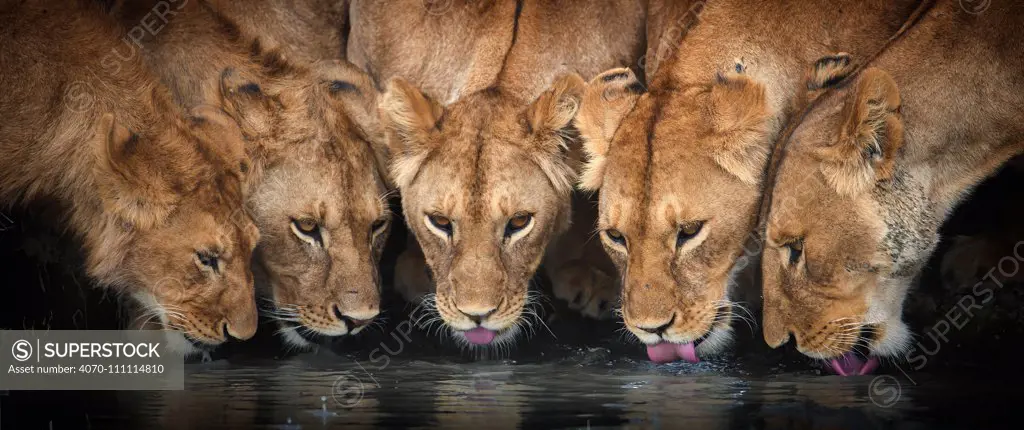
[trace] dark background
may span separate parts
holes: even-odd
[[[31,207],[0,211],[0,284],[7,294],[0,302],[0,329],[120,329],[117,296],[90,283],[80,269],[81,259],[75,239],[61,232],[56,216],[59,208],[44,201]],[[962,296],[970,293],[971,284],[957,291],[948,270],[943,270],[943,259],[958,235],[986,239],[990,246],[960,255],[994,255],[988,266],[982,264],[976,273],[962,276],[979,282],[1002,256],[1012,255],[1013,245],[1024,239],[1024,164],[1017,159],[989,180],[983,183],[943,226],[943,239],[907,304],[905,316],[920,343],[931,345],[927,333]],[[935,356],[928,357],[928,374],[973,375],[992,384],[992,396],[1007,400],[1005,393],[1017,393],[1024,376],[1019,366],[1024,330],[1024,265],[1014,280],[1004,280],[1004,287],[996,290],[995,299],[959,330],[955,329],[948,334],[949,339]],[[576,355],[590,346],[601,346],[608,351],[587,359],[599,361],[615,357],[629,357],[644,361],[644,349],[630,340],[618,321],[597,322],[579,317],[545,291],[551,298],[541,310],[554,336],[543,329],[507,354],[484,357],[471,356],[450,343],[436,341],[437,337],[421,331],[413,332],[415,350],[409,352],[414,357],[443,357],[444,361],[467,362],[483,359],[510,359],[517,363],[545,363]],[[111,392],[0,392],[0,428],[46,428],[47,416],[84,416],[100,407],[118,412],[120,397]],[[412,308],[386,286],[391,285],[393,261],[407,239],[401,219],[397,219],[381,265],[384,286],[384,327],[324,346],[334,351],[366,360],[368,351],[390,335]],[[742,360],[744,371],[752,376],[811,371],[818,365],[796,353],[791,346],[778,350],[767,349],[760,337],[759,328],[738,327],[736,349],[719,360]],[[253,340],[218,348],[213,359],[244,362],[253,358],[276,360],[291,358],[272,335],[272,328],[264,326]],[[24,419],[26,411],[39,408],[40,422],[12,422],[12,410]],[[959,416],[953,405],[932,404],[936,412]],[[997,412],[1014,415],[1014,410],[1000,407]],[[544,279],[538,280],[539,289],[548,290]],[[905,364],[901,368],[911,370],[912,366]],[[890,365],[884,372],[895,372]],[[800,413],[815,414],[809,409]]]

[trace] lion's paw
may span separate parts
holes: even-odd
[[[557,299],[567,302],[570,308],[579,312],[585,316],[601,320],[607,320],[615,318],[615,309],[618,302],[620,288],[617,279],[592,266],[578,260],[560,268],[554,273],[552,281],[554,293]]]
[[[395,268],[395,289],[407,302],[417,304],[427,295],[434,292],[435,288],[430,271],[422,254],[416,250],[406,250],[401,253],[397,260]]]

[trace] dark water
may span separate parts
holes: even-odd
[[[610,348],[560,347],[524,363],[512,359],[478,360],[422,357],[411,345],[394,346],[371,361],[362,356],[338,355],[328,350],[288,357],[220,360],[187,365],[186,390],[162,392],[20,393],[0,398],[0,429],[12,428],[272,429],[379,428],[679,428],[746,429],[846,429],[1019,428],[1012,419],[1020,416],[1019,371],[1001,376],[995,372],[973,374],[904,372],[890,364],[881,375],[846,378],[820,375],[818,371],[803,365],[760,367],[764,357],[752,356],[730,359],[728,365],[717,363],[655,365],[638,357],[622,357]]]
[[[918,404],[932,392],[941,392],[946,401],[951,388],[926,379],[917,382],[930,385],[930,390],[906,387],[875,400],[868,390],[873,378],[842,379],[831,377],[783,375],[767,378],[732,377],[713,366],[652,366],[623,359],[586,367],[570,363],[513,365],[505,363],[462,365],[399,360],[382,370],[369,370],[361,363],[329,364],[290,360],[273,366],[208,368],[190,378],[188,392],[154,396],[140,401],[140,411],[149,417],[136,424],[149,426],[229,428],[255,427],[272,429],[367,428],[378,426],[469,428],[587,428],[616,427],[655,428],[823,428],[830,425],[845,428],[934,428],[943,423]]]

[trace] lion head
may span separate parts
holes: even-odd
[[[597,76],[588,84],[576,122],[582,136],[587,157],[578,187],[599,193],[598,235],[623,277],[621,313],[627,328],[647,345],[651,359],[662,360],[665,354],[692,360],[724,349],[731,337],[730,321],[734,318],[737,305],[729,298],[736,272],[745,266],[737,261],[754,226],[760,195],[761,170],[767,156],[763,142],[770,132],[764,87],[738,69],[710,77],[707,82],[683,86],[673,81],[656,79],[648,92],[629,69],[614,69]]]
[[[377,92],[368,76],[340,60],[319,62],[307,68],[290,64],[269,55],[262,73],[250,78],[230,68],[222,75],[221,88],[224,106],[238,121],[257,159],[259,179],[255,180],[247,202],[263,237],[256,252],[262,294],[269,298],[267,314],[278,323],[283,339],[292,346],[306,347],[330,337],[357,333],[374,321],[380,310],[380,279],[377,265],[391,226],[384,156],[383,133],[377,129]]]
[[[476,346],[510,341],[527,321],[528,287],[551,239],[568,229],[574,171],[570,164],[568,144],[572,138],[571,124],[584,82],[574,73],[557,79],[551,88],[530,102],[495,87],[466,96],[446,108],[399,78],[391,80],[380,105],[391,149],[393,178],[400,191],[405,218],[423,253],[437,289],[433,304],[455,338]]]
[[[212,110],[194,112],[189,121],[168,126],[140,125],[138,133],[117,122],[112,114],[103,115],[98,125],[95,176],[102,203],[101,215],[80,209],[72,219],[88,219],[90,227],[85,229],[89,273],[102,282],[116,287],[142,305],[140,318],[157,320],[169,333],[171,345],[186,353],[218,345],[232,338],[242,340],[252,337],[256,330],[257,318],[250,261],[259,234],[243,204],[248,165],[238,128],[222,113]]]
[[[910,333],[901,318],[902,306],[913,279],[929,258],[937,242],[940,222],[926,184],[895,163],[905,140],[900,94],[893,78],[880,69],[870,68],[861,73],[852,83],[825,97],[796,129],[778,174],[766,227],[767,244],[763,258],[764,294],[764,336],[770,346],[780,346],[794,336],[799,352],[813,358],[831,360],[833,368],[842,374],[866,373],[877,364],[877,357],[894,356],[909,347]],[[871,357],[867,363],[860,360],[855,349],[866,348]]]
[[[192,3],[182,4],[164,30],[144,39],[146,59],[172,89],[178,102],[185,106],[212,105],[224,109],[241,129],[252,165],[246,202],[262,235],[256,254],[257,286],[266,315],[275,321],[286,344],[306,348],[329,337],[355,333],[366,327],[379,313],[380,289],[377,263],[390,226],[384,159],[383,132],[377,128],[377,90],[367,75],[343,61],[314,61],[298,53],[300,45],[273,37],[290,28],[288,22],[302,18],[275,4],[246,5],[243,9],[224,3]],[[122,17],[123,22],[135,23],[151,9],[140,3]],[[280,22],[259,21],[267,13],[279,13]],[[301,27],[304,33],[317,25],[310,21]]]
[[[145,306],[141,318],[157,321],[182,347],[219,344],[230,338],[247,339],[254,334],[258,322],[249,262],[259,233],[244,207],[245,185],[251,168],[237,124],[219,109],[199,108],[186,111],[175,104],[169,90],[135,54],[111,63],[106,61],[127,37],[127,29],[119,26],[90,2],[68,2],[57,9],[52,2],[29,2],[2,7],[5,29],[3,86],[12,89],[0,104],[4,130],[0,142],[3,152],[0,172],[0,198],[5,205],[51,199],[60,202],[64,227],[81,241],[86,273],[93,281]],[[87,103],[68,103],[67,94],[76,87],[74,98]]]

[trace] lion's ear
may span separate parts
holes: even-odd
[[[818,59],[809,69],[807,73],[806,83],[807,87],[807,96],[806,98],[808,102],[818,97],[827,90],[835,87],[846,79],[855,69],[852,63],[850,55],[846,53],[840,53],[833,55],[829,55]]]
[[[434,135],[439,132],[438,123],[445,111],[441,105],[401,78],[394,78],[389,83],[379,104],[380,116],[384,124],[387,143],[391,157],[391,171],[394,182],[399,188],[407,186],[420,168],[430,151]]]
[[[852,73],[855,68],[851,63],[851,56],[845,52],[820,58],[811,66],[807,80],[807,88],[810,90],[815,90],[833,87]]]
[[[358,127],[361,134],[374,144],[385,144],[385,134],[378,107],[380,100],[383,96],[369,75],[348,62],[340,60],[328,60],[317,63],[317,73],[329,97],[338,102],[351,121]]]
[[[715,161],[724,169],[748,184],[758,184],[768,156],[768,146],[764,141],[768,134],[768,125],[769,114],[764,86],[742,72],[730,74],[719,74],[710,90],[710,125],[712,133],[715,138],[711,149]]]
[[[223,162],[226,169],[232,172],[244,182],[250,173],[251,161],[248,155],[245,140],[236,121],[223,110],[217,107],[208,105],[202,105],[192,109],[187,116],[192,130],[211,153],[215,154]]]
[[[269,133],[273,124],[273,117],[276,101],[266,94],[263,87],[254,79],[244,76],[238,71],[233,68],[227,68],[222,72],[220,82],[220,95],[223,108],[238,124],[245,135],[252,137],[265,135]]]
[[[583,80],[578,74],[570,73],[557,78],[550,87],[533,101],[526,112],[526,117],[528,124],[528,130],[531,134],[541,137],[551,137],[551,140],[543,143],[559,146],[566,146],[570,143],[564,138],[578,112],[585,84]]]
[[[575,178],[575,169],[570,164],[570,151],[578,151],[577,131],[573,123],[578,111],[586,84],[578,74],[570,73],[556,78],[551,87],[534,100],[525,112],[524,123],[526,133],[532,141],[531,154],[544,171],[552,185],[559,191],[570,192]]]
[[[871,68],[864,71],[857,80],[854,93],[847,99],[843,113],[845,118],[838,131],[838,140],[833,144],[815,150],[825,163],[821,170],[839,193],[854,194],[870,188],[878,181],[883,181],[892,178],[895,160],[904,140],[904,123],[900,112],[901,100],[897,85],[889,74],[877,68]]]
[[[124,223],[138,228],[147,229],[164,221],[177,202],[177,197],[171,184],[165,180],[164,172],[156,171],[155,163],[143,159],[138,150],[141,144],[139,136],[115,121],[113,114],[107,113],[102,116],[98,124],[95,145],[96,162],[95,167],[96,187],[101,196],[104,211],[115,215]]]
[[[631,110],[645,90],[633,71],[627,68],[615,68],[607,71],[597,76],[588,83],[585,89],[575,123],[582,139],[582,146],[586,159],[582,169],[578,186],[584,190],[595,191],[601,187],[605,169],[607,153],[613,138],[622,121]]]

